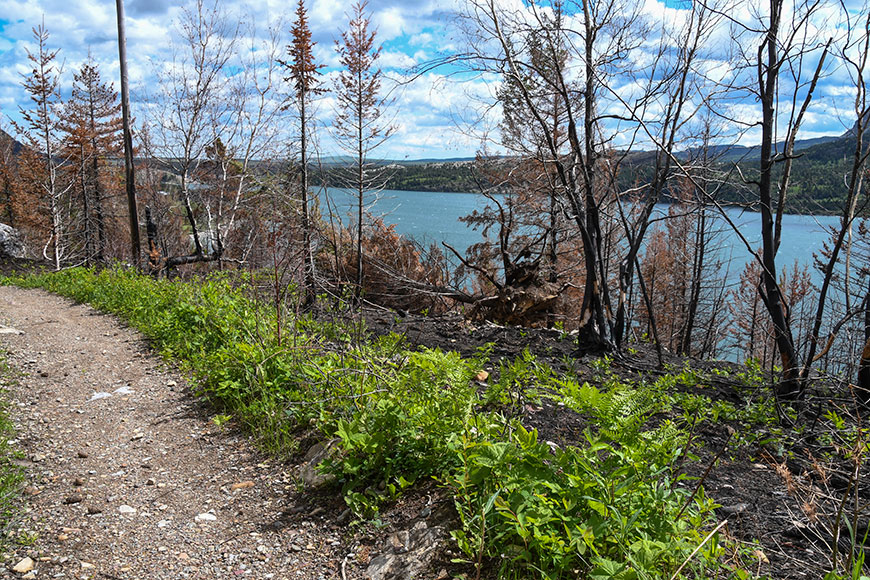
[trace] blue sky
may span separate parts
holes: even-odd
[[[73,75],[90,51],[107,81],[118,77],[114,2],[89,0],[0,0],[0,13],[7,16],[0,21],[0,106],[4,115],[3,127],[8,127],[7,118],[19,119],[18,108],[28,104],[19,82],[28,69],[25,48],[33,48],[31,29],[43,20],[50,34],[50,47],[59,48],[64,67],[63,88],[68,91]],[[481,146],[481,131],[470,129],[466,123],[490,103],[496,88],[491,79],[451,74],[456,70],[435,70],[395,89],[388,115],[397,132],[378,152],[379,156],[400,159],[472,157]],[[460,49],[463,41],[452,24],[456,0],[370,0],[369,8],[383,47],[381,62],[390,81],[408,79],[405,68]],[[153,87],[153,70],[168,58],[168,48],[173,37],[172,25],[180,13],[178,3],[167,0],[127,0],[128,40],[134,115],[141,117],[146,95]],[[838,73],[825,78],[817,91],[817,100],[804,125],[803,138],[842,133],[855,119],[849,111],[849,77]],[[345,0],[308,0],[308,8],[319,60],[332,72],[336,62],[334,42],[347,20],[345,13],[350,3]],[[237,3],[226,4],[238,20],[254,20],[260,24],[260,34],[265,34],[264,23],[282,18],[285,44],[294,3],[263,0],[241,10]],[[644,0],[644,8],[650,15],[685,7],[688,0]],[[324,97],[318,107],[320,119],[328,126],[333,113],[332,98]],[[734,114],[751,120],[755,110],[752,102],[734,103]],[[326,130],[321,144],[324,154],[337,153]],[[497,120],[497,112],[488,111],[490,126]],[[742,138],[747,145],[754,138],[751,130]],[[504,0],[506,6],[521,0]]]

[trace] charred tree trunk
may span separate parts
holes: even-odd
[[[777,86],[779,71],[782,64],[778,52],[778,36],[783,7],[783,0],[770,0],[770,21],[766,36],[758,52],[760,69],[764,66],[765,74],[759,74],[759,92],[762,110],[762,134],[760,152],[759,198],[761,215],[762,251],[761,261],[762,271],[759,292],[773,324],[775,342],[780,355],[782,378],[776,390],[778,396],[788,399],[795,399],[802,391],[800,383],[800,366],[782,292],[776,280],[776,266],[777,242],[775,234],[779,230],[780,214],[774,216],[772,194],[773,189],[774,149],[776,126]]]
[[[106,229],[102,201],[103,196],[99,176],[99,161],[95,153],[91,161],[91,176],[93,196],[93,211],[96,228],[96,246],[95,257],[97,261],[101,263],[105,261],[106,237]],[[92,149],[96,153],[95,143]]]
[[[135,170],[133,160],[133,151],[128,82],[126,50],[125,14],[123,0],[116,0],[120,73],[120,81],[122,101],[123,136],[125,158],[125,175],[131,243],[131,260],[134,266],[139,265],[141,251],[135,182]]]
[[[158,231],[155,222],[153,221],[150,207],[146,206],[145,211],[147,240],[148,246],[148,260],[149,272],[151,276],[156,278],[163,266],[161,254],[157,242]]]
[[[867,294],[864,301],[865,306],[864,319],[864,337],[865,341],[860,360],[857,381],[857,387],[855,390],[855,395],[858,402],[865,406],[870,405],[870,280],[868,282]]]
[[[706,213],[703,203],[700,203],[698,209],[698,219],[696,223],[695,242],[693,250],[692,275],[689,300],[685,326],[682,332],[681,341],[679,349],[680,354],[691,356],[692,337],[700,298],[702,277],[704,269],[704,261],[706,250]]]

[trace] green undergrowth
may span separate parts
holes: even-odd
[[[24,477],[21,469],[11,461],[21,453],[9,443],[15,436],[15,430],[8,413],[7,389],[16,380],[14,374],[0,353],[0,550],[3,550],[12,538],[10,534],[18,513],[19,500]]]
[[[528,354],[503,364],[489,388],[480,389],[474,379],[489,355],[485,349],[472,359],[434,349],[410,349],[398,335],[367,339],[359,325],[343,322],[324,324],[306,316],[293,317],[249,296],[245,279],[216,276],[193,283],[150,279],[122,269],[94,271],[75,269],[8,281],[23,286],[44,288],[119,316],[150,338],[157,349],[195,375],[199,389],[224,417],[230,416],[250,430],[264,447],[279,455],[293,455],[299,432],[314,427],[339,442],[340,451],[325,463],[356,515],[378,523],[379,508],[418,481],[434,478],[453,495],[460,522],[453,535],[464,560],[474,567],[496,567],[501,578],[580,578],[625,580],[682,577],[749,577],[736,563],[742,557],[714,530],[713,502],[676,467],[689,455],[689,421],[712,420],[717,408],[702,397],[670,396],[667,381],[623,383],[605,373],[595,385],[560,376]],[[522,422],[522,408],[547,400],[585,418],[582,438],[571,445],[546,441]]]

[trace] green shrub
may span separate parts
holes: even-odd
[[[713,505],[700,491],[690,496],[673,469],[689,437],[680,425],[663,417],[675,403],[701,409],[704,399],[678,400],[661,394],[668,384],[622,384],[605,358],[594,365],[601,386],[561,378],[528,353],[502,364],[491,387],[479,391],[473,379],[490,353],[484,348],[476,359],[463,359],[458,353],[427,349],[409,350],[398,335],[368,339],[361,324],[327,323],[282,312],[281,332],[274,306],[251,299],[240,284],[221,274],[194,283],[151,279],[120,268],[100,271],[78,269],[14,280],[19,285],[48,289],[120,316],[151,339],[157,349],[195,375],[198,391],[213,402],[224,421],[230,416],[250,430],[264,446],[281,455],[295,451],[294,429],[316,425],[325,437],[339,439],[339,452],[323,467],[335,473],[348,503],[360,515],[375,517],[380,505],[417,480],[434,478],[452,491],[461,522],[453,537],[468,560],[479,563],[484,556],[501,562],[504,576],[538,578],[668,578],[702,542]],[[516,418],[506,418],[497,409],[515,411],[546,397],[588,418],[583,440],[564,447],[539,440],[537,430],[529,430]],[[704,566],[716,567],[721,550],[716,537],[694,556],[692,566],[701,578]]]
[[[0,356],[0,378],[2,382],[0,389],[0,549],[8,538],[8,533],[18,511],[19,498],[24,479],[23,470],[11,461],[19,452],[8,443],[15,435],[14,427],[8,415],[6,397],[6,388],[14,379],[11,371],[4,360]]]

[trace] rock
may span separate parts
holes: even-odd
[[[488,371],[482,370],[476,374],[475,380],[479,382],[484,382],[488,379],[489,375]]]
[[[385,552],[373,558],[370,562],[366,572],[366,578],[373,580],[397,580],[422,577],[429,568],[440,546],[447,535],[444,528],[440,526],[428,527],[425,522],[419,522],[410,530],[400,531],[389,536],[385,548]]]
[[[20,574],[24,574],[33,570],[35,566],[35,562],[30,557],[26,557],[19,562],[11,569],[15,572]]]
[[[409,549],[410,533],[408,529],[388,535],[388,542],[395,553],[406,553]]]
[[[35,571],[31,571],[22,576],[22,580],[34,580],[36,579],[36,575]]]
[[[335,523],[339,525],[343,525],[350,521],[352,514],[350,508],[347,508],[336,518]]]
[[[206,513],[201,513],[197,515],[194,519],[198,522],[209,521],[216,521],[218,517],[214,514],[209,512],[204,512]]]
[[[78,477],[74,479],[73,484],[76,487],[80,487],[85,485],[85,481],[82,477]]]
[[[25,248],[20,233],[13,228],[5,224],[0,223],[0,256],[21,259],[25,257]]]
[[[84,561],[82,561],[81,564],[82,569],[94,569],[96,566],[94,564]]]
[[[131,515],[136,513],[138,511],[136,509],[128,505],[124,504],[122,504],[118,509],[118,513],[124,514]]]
[[[73,494],[64,499],[63,503],[69,505],[75,504],[79,503],[83,501],[83,496],[79,494]]]
[[[24,495],[33,496],[37,495],[41,493],[40,489],[34,486],[26,486],[23,490]]]
[[[745,503],[739,503],[737,504],[731,505],[720,508],[721,513],[728,515],[734,515],[742,513],[746,511],[749,507],[749,505]]]
[[[88,458],[88,453],[84,451],[78,451],[77,455],[79,459],[80,458]]]
[[[321,472],[318,467],[324,460],[330,457],[335,453],[339,439],[336,438],[325,442],[320,442],[312,446],[306,454],[304,462],[298,469],[298,476],[306,487],[311,488],[316,488],[329,484],[335,480],[335,475]]]
[[[87,513],[90,515],[94,515],[102,513],[102,511],[100,508],[93,506],[88,506],[87,509]]]
[[[235,491],[237,490],[246,489],[254,487],[255,483],[251,480],[235,483],[231,485],[231,490]]]
[[[146,480],[145,485],[148,486],[154,486],[156,482],[154,478],[150,478]]]

